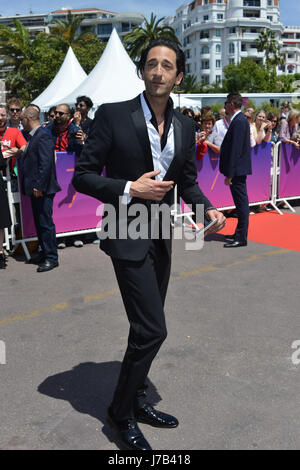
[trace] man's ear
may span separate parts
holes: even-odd
[[[184,74],[185,73],[181,72],[177,75],[174,86],[176,86],[180,85],[180,84],[182,81]]]

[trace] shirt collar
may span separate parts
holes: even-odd
[[[238,110],[232,117],[230,122],[242,111],[240,110]]]
[[[32,136],[33,136],[41,126],[39,126],[33,129],[28,133]]]

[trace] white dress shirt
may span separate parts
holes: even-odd
[[[160,174],[156,176],[156,180],[162,181],[174,157],[175,148],[174,133],[174,127],[172,122],[168,133],[167,142],[162,151],[161,146],[161,138],[158,131],[155,127],[151,122],[152,114],[142,92],[140,96],[141,104],[146,123],[150,143],[153,162],[153,166],[154,170],[160,170]],[[128,181],[125,187],[122,199],[122,204],[127,204],[131,201],[131,197],[129,196],[130,186],[133,181]]]

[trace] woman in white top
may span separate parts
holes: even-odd
[[[258,145],[259,145],[263,142],[268,142],[271,140],[272,134],[272,124],[271,122],[267,120],[266,113],[264,110],[259,110],[256,115],[255,120],[253,124],[251,124],[253,135],[257,146]]]

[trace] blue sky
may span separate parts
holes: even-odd
[[[21,0],[0,0],[0,15],[5,16],[18,14],[28,14],[30,9],[35,13],[43,13],[59,9],[63,6],[70,6],[73,8],[80,8],[95,7],[117,12],[140,12],[149,18],[152,11],[159,17],[172,15],[178,6],[185,2],[181,0],[92,0],[49,0]],[[300,4],[299,0],[280,0],[281,10],[281,21],[286,25],[300,26]]]

